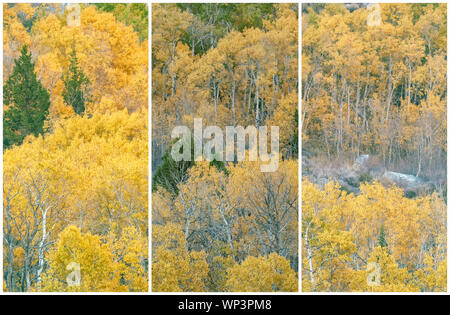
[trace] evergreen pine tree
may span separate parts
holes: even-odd
[[[78,61],[76,54],[75,48],[73,48],[71,54],[70,65],[68,71],[63,79],[64,85],[63,96],[64,102],[68,105],[73,107],[75,113],[81,115],[85,110],[86,103],[89,102],[88,87],[90,83],[89,79],[86,77],[79,66]]]
[[[31,54],[28,50],[27,46],[23,46],[21,50],[21,55],[14,61],[15,65],[12,73],[4,86],[4,90],[3,100],[5,108],[3,124],[4,128],[3,130],[4,148],[7,148],[13,145],[20,145],[25,137],[30,134],[37,136],[44,133],[44,122],[47,117],[50,104],[50,96],[48,92],[37,78],[32,60]]]
[[[296,130],[296,132],[292,134],[290,140],[289,144],[291,155],[292,153],[292,158],[298,158],[298,111],[296,108],[294,115],[294,119]]]
[[[156,191],[160,185],[170,192],[174,194],[178,194],[178,186],[181,182],[185,182],[188,178],[188,171],[191,167],[195,165],[194,150],[194,146],[191,146],[191,161],[176,161],[172,159],[171,152],[171,147],[166,151],[162,158],[162,162],[158,167],[153,177],[152,186],[152,190]],[[210,162],[210,166],[215,166],[218,170],[223,172],[228,176],[228,171],[223,161],[215,160],[215,159]],[[191,143],[195,140],[192,138]]]
[[[388,248],[388,243],[386,239],[386,234],[385,232],[384,227],[382,224],[380,231],[379,237],[378,238],[378,242],[379,246]]]
[[[171,193],[178,194],[178,184],[185,181],[187,178],[187,173],[190,167],[192,167],[195,163],[193,160],[189,161],[180,161],[178,162],[173,160],[170,153],[170,150],[167,150],[164,155],[162,159],[162,163],[158,167],[153,178],[152,190],[156,191],[158,186],[162,186]]]

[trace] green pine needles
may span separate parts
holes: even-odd
[[[79,66],[78,60],[76,54],[75,47],[72,50],[69,68],[66,74],[63,79],[64,85],[64,89],[62,94],[65,104],[73,107],[75,113],[79,115],[83,114],[86,108],[86,104],[90,101],[88,89],[89,89],[90,83],[89,79],[86,77]]]
[[[4,86],[4,93],[3,100],[5,108],[3,124],[3,130],[4,148],[8,148],[14,145],[20,145],[26,136],[30,134],[37,136],[44,133],[44,122],[47,117],[50,104],[50,96],[48,92],[37,78],[34,69],[34,65],[31,54],[28,50],[27,46],[23,46],[21,50],[21,55],[14,61],[15,65],[12,73]]]

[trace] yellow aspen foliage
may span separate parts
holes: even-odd
[[[445,167],[447,159],[446,50],[447,32],[446,28],[447,8],[445,4],[387,4],[313,4],[306,6],[302,12],[302,108],[301,113],[303,162],[302,203],[302,285],[304,291],[377,292],[441,292],[446,290],[447,232],[447,171]],[[391,179],[396,176],[411,179],[408,183]]]
[[[295,117],[297,109],[296,105],[298,101],[298,93],[290,93],[284,97],[280,100],[280,104],[275,110],[273,117],[273,121],[269,125],[280,126],[280,142],[281,152],[285,155],[287,155],[287,150],[289,150],[291,143],[298,140],[292,136],[298,134],[298,128],[296,120],[295,122]]]
[[[40,134],[28,134],[21,144],[4,147],[3,160],[3,176],[4,270],[6,291],[148,291],[148,45],[146,31],[141,27],[146,24],[147,6],[112,5],[113,13],[105,12],[102,6],[91,4],[34,4],[4,4],[3,9],[4,60],[3,71],[5,82],[17,69],[17,59],[23,46],[27,45],[37,79],[49,94],[50,108],[42,112],[44,122]],[[68,88],[69,75],[73,72],[82,73],[87,82],[83,97],[82,111],[75,112],[67,91],[77,89],[77,83]],[[82,282],[73,285],[76,269],[79,263]],[[29,97],[28,92],[14,89],[16,99]],[[21,126],[13,126],[12,130],[19,130]],[[31,117],[37,113],[23,113]],[[18,105],[9,103],[10,107]]]
[[[165,291],[166,292],[179,292],[183,291],[187,292],[191,291],[196,292],[200,292],[205,290],[205,285],[208,272],[208,266],[204,252],[192,251],[187,250],[184,236],[179,226],[169,223],[166,226],[154,225],[152,229],[152,245],[153,249],[152,270],[152,291],[157,292]]]
[[[110,251],[113,253],[116,264],[121,276],[121,283],[126,285],[127,291],[138,292],[148,292],[148,237],[143,233],[132,226],[130,226],[123,229],[120,234],[110,234],[105,238]]]
[[[273,253],[266,257],[255,257],[251,256],[241,263],[229,268],[227,271],[228,279],[226,285],[228,291],[235,292],[293,292],[298,291],[298,282],[295,271],[292,270],[287,259],[284,258],[275,253]]]
[[[395,260],[386,247],[376,246],[378,247],[374,248],[368,261],[368,263],[375,262],[380,273],[380,284],[372,287],[372,291],[385,292],[410,292],[419,291],[419,288],[413,283],[411,273],[405,268],[401,268]]]
[[[237,284],[247,265],[252,265],[252,276],[270,269],[271,283],[258,284],[245,278],[242,283],[248,290],[281,291],[297,291],[298,250],[298,86],[298,4],[152,4],[152,6],[152,157],[154,174],[152,190],[152,216],[153,232],[152,283],[154,291],[202,291],[217,292],[242,290]],[[171,154],[175,139],[170,139],[174,126],[193,127],[200,117],[205,131],[207,126],[219,127],[224,131],[230,127],[251,131],[266,127],[269,132],[279,126],[279,153],[271,145],[277,141],[268,140],[266,151],[258,158],[252,158],[259,154],[254,148],[233,149],[234,160],[221,158],[217,148],[212,162],[196,154],[193,161],[174,161]],[[276,265],[280,265],[282,276],[276,276]],[[236,279],[234,283],[230,282],[231,269]],[[189,260],[200,265],[195,270]],[[215,140],[223,141],[217,133]],[[263,172],[271,167],[276,170]]]
[[[198,162],[188,170],[187,179],[178,185],[179,190],[176,196],[161,188],[153,193],[153,274],[153,289],[157,288],[161,291],[188,291],[169,275],[164,278],[163,266],[169,270],[179,270],[181,274],[176,275],[183,280],[190,267],[182,258],[190,254],[203,255],[208,273],[196,269],[195,274],[201,274],[203,279],[200,291],[208,290],[219,291],[238,290],[228,286],[227,270],[240,261],[263,253],[267,256],[277,251],[283,254],[278,260],[273,258],[276,262],[280,261],[290,263],[285,257],[293,258],[298,255],[298,241],[295,236],[298,232],[297,209],[298,167],[294,160],[280,161],[278,172],[260,173],[260,162],[239,162],[235,166],[226,164],[223,169],[207,162]],[[172,244],[168,241],[174,238],[172,229],[176,229],[176,241],[171,241],[174,246],[170,252],[159,244]],[[279,197],[269,202],[275,193]],[[174,268],[178,266],[184,263],[183,267]],[[189,274],[194,276],[194,270]],[[297,279],[294,272],[293,277]]]
[[[302,185],[302,214],[303,291],[377,291],[392,292],[415,291],[444,291],[446,275],[442,267],[446,262],[446,212],[444,202],[435,194],[422,198],[410,199],[403,196],[403,191],[395,186],[387,188],[376,182],[372,184],[362,184],[361,194],[357,196],[341,191],[339,185],[331,182],[321,189],[304,178]],[[376,263],[380,281],[377,285],[370,286],[367,281],[368,274],[375,271],[370,263]]]
[[[113,260],[113,256],[106,245],[102,244],[99,237],[88,233],[82,233],[76,226],[70,226],[61,232],[55,247],[49,254],[49,269],[44,273],[41,289],[43,291],[60,291],[58,292],[71,291],[87,292],[98,291],[121,291],[120,279],[117,267]],[[70,279],[70,273],[72,272],[71,263],[76,263],[79,267],[79,283],[73,284]]]
[[[147,160],[148,148],[147,119],[146,112],[138,112],[130,115],[124,110],[107,115],[95,114],[90,118],[77,116],[57,124],[53,133],[38,138],[28,137],[24,144],[5,151],[4,158],[5,215],[3,220],[8,227],[5,235],[12,240],[18,238],[23,240],[15,245],[25,249],[33,243],[43,251],[27,251],[20,257],[14,250],[14,245],[8,252],[8,259],[21,265],[43,266],[42,255],[48,250],[47,246],[68,223],[76,225],[83,230],[95,234],[106,235],[113,232],[110,238],[129,242],[121,243],[119,258],[115,259],[124,264],[127,271],[126,282],[131,290],[145,290],[148,261],[147,253],[148,187],[148,165]],[[38,281],[39,273],[33,275],[29,269],[29,284]],[[30,226],[36,226],[36,233],[31,233]],[[20,238],[20,235],[29,235],[34,237]]]
[[[153,91],[152,98],[153,136],[158,144],[154,154],[162,155],[170,142],[170,131],[180,121],[187,125],[192,124],[192,117],[200,117],[218,126],[241,125],[246,126],[250,124],[258,126],[268,123],[279,124],[284,145],[294,136],[297,128],[295,122],[295,110],[298,104],[297,95],[298,54],[297,50],[298,18],[295,5],[274,4],[274,16],[262,21],[262,27],[248,27],[241,31],[231,28],[223,37],[206,39],[214,34],[209,31],[210,25],[197,26],[199,22],[197,16],[188,10],[181,10],[176,4],[154,4],[152,8],[153,19],[152,32],[152,52],[153,60],[152,69]],[[193,45],[198,39],[202,43],[201,54]],[[294,152],[285,148],[283,152],[285,157],[295,156]],[[283,108],[274,120],[275,111],[279,106]],[[190,32],[205,33],[199,39]],[[280,125],[286,121],[289,125]],[[190,36],[191,41],[185,39]]]
[[[277,172],[260,173],[261,161],[255,162],[244,161],[230,167],[229,184],[229,190],[232,202],[246,210],[245,215],[238,220],[236,226],[236,234],[247,230],[243,237],[244,242],[254,244],[246,250],[256,256],[261,252],[267,254],[282,251],[290,257],[296,257],[298,253],[297,239],[298,227],[298,201],[297,197],[298,187],[298,166],[295,160],[280,161]],[[277,195],[276,199],[271,197]]]
[[[446,176],[436,165],[445,162],[446,152],[446,57],[446,5],[428,5],[404,4],[380,4],[371,10],[363,5],[358,10],[347,10],[344,4],[327,4],[322,8],[304,10],[303,16],[302,54],[302,111],[301,115],[303,148],[308,151],[327,154],[328,158],[352,159],[366,152],[377,153],[387,168],[406,168],[410,173],[435,178],[441,184]],[[372,14],[378,14],[377,26],[369,22]]]
[[[14,61],[20,54],[20,50],[23,45],[31,45],[31,37],[24,25],[19,21],[18,13],[23,13],[28,19],[32,17],[33,13],[33,10],[30,4],[20,4],[13,6],[5,3],[3,6],[3,51],[4,57],[3,66],[4,64],[3,77],[5,82],[12,71],[14,66]]]
[[[148,52],[147,41],[140,42],[137,34],[132,28],[116,20],[113,14],[98,11],[93,5],[81,9],[80,26],[67,25],[66,20],[61,17],[51,13],[37,21],[33,27],[34,35],[34,50],[40,54],[37,60],[37,71],[42,79],[44,85],[51,93],[52,98],[61,95],[63,86],[62,81],[62,74],[68,67],[71,53],[74,47],[80,63],[81,69],[91,82],[92,110],[96,109],[96,104],[100,103],[103,97],[114,99],[119,109],[126,108],[131,111],[146,107],[148,103],[147,71],[148,59]],[[59,118],[59,112],[54,110],[55,115]]]
[[[427,254],[424,260],[424,268],[420,269],[414,274],[420,287],[424,288],[424,291],[431,292],[447,292],[447,259],[442,260],[438,265],[435,264],[432,256]]]

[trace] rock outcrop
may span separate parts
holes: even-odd
[[[352,12],[358,9],[363,8],[367,8],[368,4],[366,3],[346,3],[344,4],[346,8],[346,9]]]
[[[349,193],[360,194],[360,184],[366,182],[371,182],[377,180],[386,186],[390,186],[394,184],[404,190],[406,196],[411,198],[423,193],[427,193],[432,192],[433,184],[413,175],[395,172],[387,170],[368,154],[358,156],[351,167],[346,166],[334,167],[330,165],[315,165],[315,161],[310,153],[304,151],[302,154],[302,175],[307,177],[313,182],[322,187],[330,181],[335,181],[339,183],[342,189]],[[323,161],[317,164],[324,164]]]
[[[420,185],[423,181],[419,178],[413,175],[406,174],[389,171],[388,171],[384,173],[383,178],[393,183],[396,183],[398,186],[406,188],[408,187],[412,187]]]
[[[390,184],[396,184],[398,187],[403,188],[407,197],[414,197],[422,193],[430,193],[433,189],[433,183],[427,182],[420,178],[413,175],[406,174],[389,171],[387,171],[382,175],[382,180]]]
[[[368,165],[369,155],[367,154],[363,155],[359,155],[361,156],[357,157],[353,165],[353,169],[360,172],[367,172],[368,170]]]

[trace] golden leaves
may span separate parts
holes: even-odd
[[[294,292],[298,291],[298,280],[296,276],[296,272],[292,270],[287,259],[278,255],[277,253],[273,253],[266,257],[249,257],[240,264],[237,264],[227,270],[228,278],[226,285],[227,290],[231,292]]]
[[[91,239],[89,244],[81,245],[92,237],[88,234],[76,236],[75,232],[70,229],[59,236],[76,247],[79,239],[83,240],[80,246],[94,246],[92,250],[115,264],[112,266],[105,264],[106,271],[84,270],[84,277],[89,279],[82,290],[117,290],[146,291],[148,273],[145,268],[147,259],[148,185],[148,148],[147,117],[145,111],[129,114],[124,110],[104,115],[97,113],[90,117],[76,116],[55,124],[54,132],[38,138],[31,138],[22,144],[4,152],[4,161],[5,187],[12,185],[16,174],[25,181],[30,175],[41,174],[47,183],[45,193],[60,200],[55,209],[58,216],[45,224],[57,223],[49,238],[56,239],[58,233],[68,224],[76,224],[84,230],[97,234],[108,235],[108,241],[114,245],[111,250],[103,248],[106,243]],[[24,220],[31,220],[31,213],[21,213],[27,201],[26,193],[19,181],[18,195],[11,204],[13,214],[17,221],[20,213]],[[116,269],[122,272],[126,285],[113,282],[98,282],[96,277],[103,272],[115,272]],[[57,281],[64,281],[63,263],[68,263],[59,258],[58,269]],[[71,289],[58,283],[49,283],[48,290]],[[37,221],[38,226],[44,226],[45,222]],[[21,257],[15,257],[19,262]]]
[[[396,187],[386,188],[378,183],[361,185],[361,195],[356,196],[342,192],[331,181],[322,191],[305,179],[302,186],[303,264],[304,289],[310,291],[400,291],[443,290],[442,281],[437,279],[437,269],[446,260],[445,247],[446,228],[444,223],[446,216],[443,201],[436,196],[423,198],[411,199],[403,197],[403,191]],[[368,287],[363,275],[366,265],[371,262],[376,262],[380,265],[381,287]],[[437,241],[429,243],[430,238]],[[424,254],[427,257],[423,265]]]

